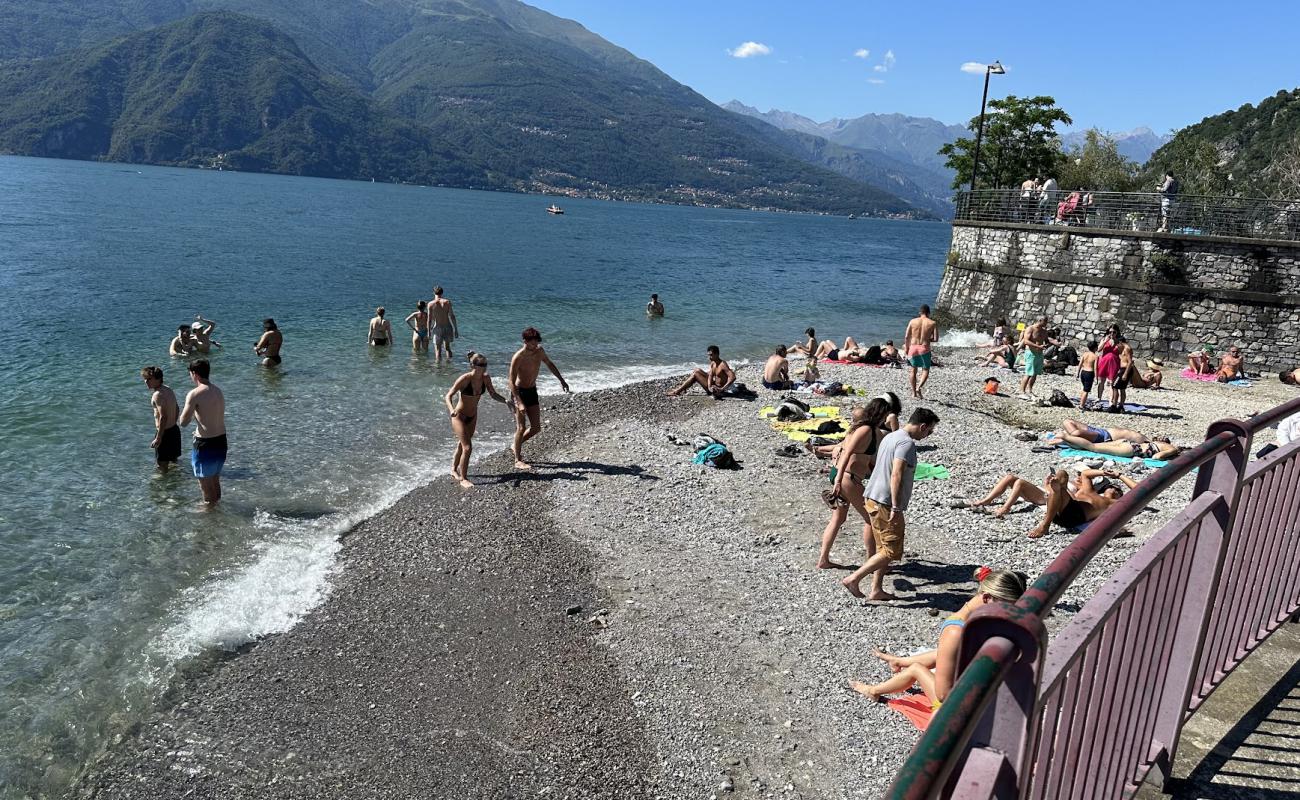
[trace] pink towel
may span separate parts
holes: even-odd
[[[841,360],[834,360],[822,358],[820,363],[852,366],[869,367],[875,367],[879,368],[885,366],[880,364],[869,364],[858,362],[853,362]]]
[[[1186,367],[1178,374],[1185,379],[1209,382],[1213,382],[1217,381],[1217,376],[1215,373],[1201,374],[1196,372],[1190,367]]]
[[[886,702],[891,708],[897,711],[914,724],[917,729],[922,731],[926,730],[934,712],[931,702],[924,693],[910,693],[895,698],[891,698]]]

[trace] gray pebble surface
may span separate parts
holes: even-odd
[[[904,717],[847,690],[848,679],[881,680],[887,672],[872,650],[908,653],[933,647],[940,620],[968,598],[978,564],[1038,574],[1071,538],[1059,528],[1037,541],[1024,537],[1040,514],[1027,504],[1004,519],[948,507],[954,498],[977,498],[1008,470],[1038,481],[1054,466],[1079,467],[1013,438],[1020,429],[1045,433],[1079,412],[981,394],[986,368],[972,367],[972,351],[942,350],[922,403],[942,417],[937,433],[922,445],[921,459],[949,467],[952,479],[917,483],[908,519],[906,554],[886,581],[901,599],[888,605],[853,599],[838,583],[844,572],[815,570],[819,539],[829,513],[820,501],[826,463],[802,452],[791,459],[774,454],[787,440],[757,414],[781,395],[761,390],[758,402],[664,397],[667,381],[544,400],[548,430],[528,447],[537,472],[516,473],[505,453],[485,458],[473,472],[478,488],[463,492],[445,478],[420,488],[346,536],[328,598],[294,628],[236,654],[189,664],[150,717],[91,766],[75,794],[100,798],[243,797],[388,797],[871,798],[881,795],[918,736]],[[1170,375],[1167,391],[1130,390],[1130,401],[1153,406],[1146,416],[1086,413],[1092,424],[1131,426],[1188,446],[1200,440],[1210,421],[1268,408],[1292,396],[1276,379],[1245,389],[1191,383]],[[1148,537],[1189,500],[1192,482],[1185,478],[1132,524],[1133,537],[1113,540],[1072,585],[1048,625],[1055,632]],[[904,397],[904,417],[917,404],[907,398],[907,371],[828,365],[824,377]],[[706,432],[726,442],[743,462],[741,471],[718,471],[690,464],[691,449],[668,440]],[[861,520],[851,514],[836,544],[836,560],[857,564],[862,556]],[[1076,398],[1076,378],[1049,375],[1039,379],[1039,396],[1057,387]],[[758,386],[757,368],[743,367],[740,380]],[[832,398],[824,404],[846,406],[867,398]],[[1019,377],[1002,371],[1005,392]]]

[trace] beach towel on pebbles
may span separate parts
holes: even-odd
[[[1137,460],[1133,457],[1128,457],[1106,454],[1066,447],[1058,448],[1058,455],[1063,458],[1101,459],[1126,464],[1130,464]],[[1141,459],[1145,465],[1152,468],[1160,468],[1166,466],[1168,462],[1155,459]]]

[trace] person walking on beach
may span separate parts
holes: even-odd
[[[213,341],[212,336],[216,326],[215,321],[206,319],[200,314],[196,314],[195,321],[191,328],[195,343],[195,351],[202,354],[209,354],[212,347],[222,348],[221,343]]]
[[[263,323],[264,332],[252,349],[257,355],[262,357],[261,365],[268,368],[277,366],[282,363],[280,353],[283,342],[283,336],[273,318],[266,318]]]
[[[443,286],[435,286],[434,291],[434,298],[428,306],[428,310],[431,317],[433,341],[436,359],[441,362],[444,349],[449,363],[453,359],[452,344],[459,336],[457,319],[452,307],[452,302],[443,296]]]
[[[164,383],[164,372],[159,366],[150,366],[140,369],[140,375],[151,392],[150,402],[155,422],[155,433],[150,446],[155,452],[155,458],[158,470],[163,473],[167,472],[170,466],[178,462],[182,449],[180,428],[177,424],[179,417],[179,407],[174,391]]]
[[[1044,316],[1039,318],[1022,332],[1021,345],[1024,352],[1025,373],[1021,380],[1019,398],[1027,400],[1033,399],[1032,391],[1038,376],[1044,372],[1044,352],[1047,342],[1047,332],[1048,318]]]
[[[486,372],[488,365],[486,357],[478,353],[473,353],[470,358],[471,371],[461,375],[447,392],[445,402],[451,418],[451,424],[458,441],[454,452],[451,476],[464,488],[473,488],[474,484],[468,478],[468,468],[472,451],[472,440],[476,431],[479,402],[485,393],[501,403],[509,405],[508,399],[498,393]],[[453,397],[457,398],[453,404]]]
[[[709,362],[708,372],[696,368],[682,384],[666,393],[669,396],[681,396],[693,385],[698,385],[707,393],[720,400],[732,387],[736,379],[736,374],[726,361],[721,359],[718,345],[709,345],[706,349]]]
[[[404,320],[413,333],[412,342],[413,350],[427,352],[429,347],[429,317],[426,301],[421,300],[417,302],[417,309]]]
[[[888,399],[882,396],[871,399],[865,407],[853,409],[848,433],[842,442],[830,448],[835,462],[830,471],[832,487],[824,497],[831,509],[831,517],[823,532],[821,547],[817,564],[817,569],[849,569],[832,559],[832,549],[839,532],[847,518],[850,506],[860,514],[864,523],[864,541],[873,544],[872,539],[870,516],[865,505],[865,484],[874,469],[879,443],[889,434],[888,423],[892,410]]]
[[[541,366],[545,364],[559,382],[563,392],[569,393],[569,386],[542,347],[542,336],[536,328],[528,327],[521,334],[523,345],[512,357],[508,373],[508,378],[516,421],[516,430],[512,446],[516,469],[527,471],[532,467],[524,461],[522,453],[523,444],[540,433],[542,428],[540,402],[536,386]]]
[[[657,316],[662,317],[665,313],[665,308],[663,304],[659,299],[658,294],[651,294],[650,299],[646,306],[646,311],[647,315],[653,317]]]
[[[393,340],[391,324],[385,317],[386,309],[381,306],[376,309],[376,316],[370,320],[367,340],[369,345],[378,347],[389,346]]]
[[[894,600],[895,596],[884,590],[883,579],[889,565],[902,557],[905,534],[905,513],[909,504],[914,481],[917,458],[916,443],[932,435],[939,422],[939,417],[929,409],[920,406],[912,412],[906,425],[883,438],[877,447],[875,464],[864,492],[866,508],[870,521],[872,535],[868,547],[868,558],[860,568],[841,582],[854,597],[864,597],[859,585],[866,576],[873,575],[871,590],[866,599],[883,601]]]
[[[930,317],[930,308],[927,303],[920,306],[919,316],[909,322],[905,332],[904,346],[910,365],[910,373],[909,380],[912,398],[923,399],[923,388],[928,379],[932,362],[931,345],[938,340],[937,325]]]
[[[177,327],[177,334],[171,341],[169,347],[169,354],[173,356],[184,357],[192,354],[195,350],[197,345],[197,341],[192,335],[192,330],[190,325],[184,324]]]
[[[221,491],[219,477],[226,459],[228,446],[224,418],[225,410],[224,395],[216,385],[210,382],[210,364],[205,358],[191,362],[188,368],[191,379],[195,386],[186,396],[185,404],[179,418],[179,425],[184,428],[192,421],[197,422],[192,447],[192,467],[195,477],[199,480],[204,502],[212,505],[220,501]]]

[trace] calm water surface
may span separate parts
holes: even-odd
[[[382,352],[365,346],[366,326],[375,306],[386,305],[395,327],[438,283],[459,310],[460,345],[487,353],[500,386],[520,329],[535,324],[575,391],[679,372],[716,342],[731,359],[762,357],[775,342],[794,342],[810,323],[825,337],[899,338],[912,309],[935,296],[950,232],[945,225],[566,200],[564,217],[547,216],[543,197],[0,156],[0,756],[0,798],[60,794],[88,757],[142,713],[184,659],[285,629],[324,596],[339,534],[448,467],[450,434],[440,397],[458,373],[400,346]],[[183,362],[166,356],[171,331],[198,313],[218,321],[212,378],[226,393],[231,447],[220,510],[205,512],[186,468],[158,478],[150,449],[152,418],[138,368],[158,363],[180,396],[190,387]],[[280,371],[261,370],[250,349],[266,316],[275,316],[287,338]],[[512,427],[501,407],[490,403],[476,443],[480,452],[502,446]],[[642,308],[653,291],[668,305],[667,318],[647,321]]]

